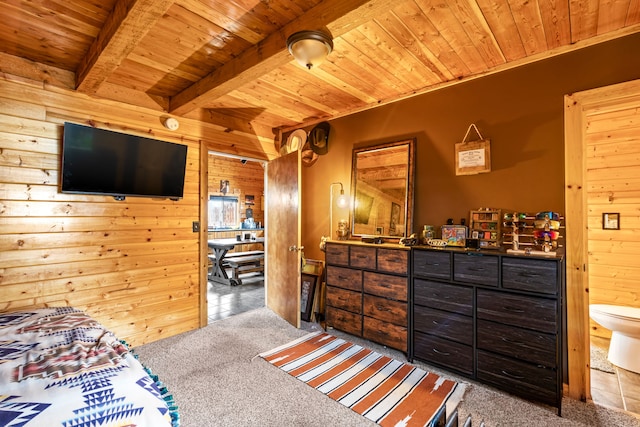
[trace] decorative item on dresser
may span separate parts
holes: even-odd
[[[470,211],[470,219],[469,238],[478,239],[478,247],[484,249],[500,249],[501,227],[501,212],[499,209],[481,208],[478,210],[474,210]]]
[[[326,241],[326,306],[327,326],[341,330],[402,351],[407,353],[409,248],[394,244],[371,245],[358,242],[336,242]]]
[[[503,216],[503,246],[508,247],[507,252],[513,254],[526,254],[556,256],[558,248],[563,248],[563,237],[560,232],[564,227],[563,223],[564,217],[558,213],[545,211],[534,214],[522,212],[505,212]]]
[[[409,360],[416,358],[454,370],[469,377],[521,396],[557,407],[559,416],[561,411],[563,372],[563,332],[565,328],[563,312],[564,278],[564,263],[562,257],[521,256],[492,253],[466,252],[460,249],[429,249],[425,247],[412,249],[412,291]]]

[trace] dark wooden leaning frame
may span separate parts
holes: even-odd
[[[306,321],[310,321],[313,308],[316,287],[318,279],[318,276],[314,274],[302,273],[301,276],[301,320]]]

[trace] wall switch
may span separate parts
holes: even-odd
[[[193,221],[192,226],[192,231],[195,232],[199,232],[200,230],[200,223],[197,221]]]

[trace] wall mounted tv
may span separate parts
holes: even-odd
[[[66,122],[64,126],[61,175],[61,193],[109,195],[123,201],[126,196],[179,199],[183,197],[186,162],[187,146],[163,141],[75,124]]]

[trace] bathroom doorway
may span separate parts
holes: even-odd
[[[588,317],[589,304],[603,304],[640,306],[640,270],[637,260],[640,255],[640,219],[638,212],[640,205],[640,80],[569,95],[565,100],[565,151],[567,240],[572,247],[567,249],[567,264],[568,320],[574,332],[569,333],[569,348],[584,348],[584,357],[589,358],[591,369],[584,374],[586,397],[591,397],[595,402],[640,414],[640,375],[612,365],[605,360],[611,333]],[[569,355],[575,359],[569,362],[570,391],[574,382],[580,382],[581,371],[575,364],[579,358]],[[615,227],[606,222],[610,215],[618,220]]]

